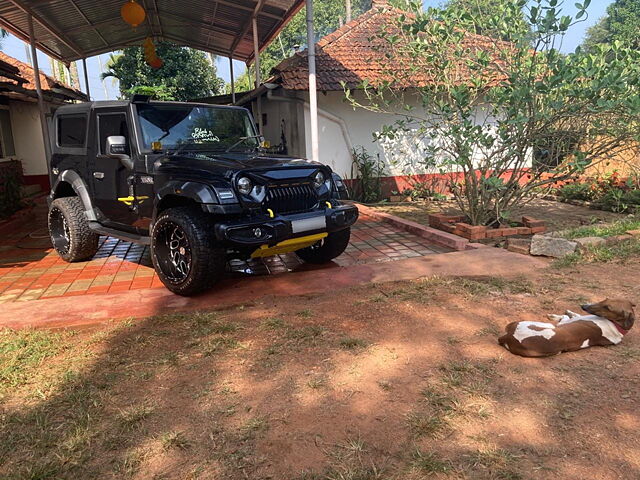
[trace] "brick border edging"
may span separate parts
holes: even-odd
[[[430,227],[425,226],[419,223],[401,218],[387,213],[377,211],[372,208],[356,202],[354,202],[361,214],[393,225],[398,228],[418,236],[433,243],[459,251],[470,250],[486,247],[485,245],[476,243],[471,243],[468,239]]]

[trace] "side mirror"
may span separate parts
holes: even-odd
[[[127,148],[126,138],[123,136],[110,136],[106,138],[105,152],[106,156],[116,159],[120,160],[123,165],[124,166],[129,169],[133,169],[133,162],[130,157],[126,152]]]

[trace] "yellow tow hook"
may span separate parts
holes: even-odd
[[[329,202],[327,201],[325,202],[328,209],[332,209],[332,204]]]
[[[267,213],[268,213],[270,218],[274,218],[275,216],[275,215],[272,209],[267,209]]]

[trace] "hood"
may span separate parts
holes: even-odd
[[[252,154],[240,153],[191,153],[160,157],[154,164],[157,173],[186,173],[190,176],[210,176],[206,174],[220,175],[227,178],[242,170],[253,170],[251,171],[304,168],[316,168],[323,165],[321,163],[299,158],[277,155]]]

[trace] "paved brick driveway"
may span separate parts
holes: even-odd
[[[26,225],[22,229],[4,235],[0,243],[0,303],[15,301],[26,301],[54,297],[118,292],[137,289],[163,287],[152,267],[148,248],[109,237],[101,237],[99,250],[91,261],[69,264],[61,260],[51,248],[44,220],[44,209],[41,205],[38,209],[38,220]],[[434,245],[419,237],[370,218],[363,216],[353,228],[351,243],[343,255],[335,260],[336,265],[345,266],[366,263],[390,261],[452,251],[446,248]],[[246,262],[234,261],[229,264],[229,275],[262,275],[327,267],[302,264],[293,253]]]

